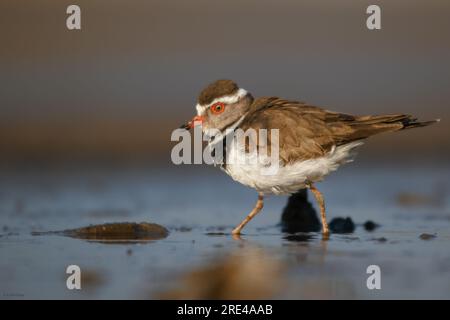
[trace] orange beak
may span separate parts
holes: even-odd
[[[190,121],[186,124],[184,124],[179,128],[184,129],[188,130],[194,127],[194,126],[202,124],[203,120],[203,116],[199,116],[197,115]]]

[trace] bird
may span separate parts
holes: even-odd
[[[199,94],[196,106],[197,115],[179,128],[187,130],[201,124],[202,133],[207,135],[214,130],[233,132],[238,129],[246,130],[277,129],[279,142],[278,159],[279,168],[274,175],[261,175],[260,163],[231,163],[230,156],[246,152],[234,144],[227,144],[220,167],[234,180],[257,191],[258,195],[255,206],[240,224],[232,230],[232,235],[240,235],[243,228],[263,209],[265,197],[271,195],[289,195],[308,188],[313,194],[320,209],[321,226],[323,236],[328,237],[330,230],[327,223],[325,203],[323,195],[315,185],[321,181],[330,173],[338,169],[342,164],[353,161],[355,150],[369,137],[382,133],[427,126],[435,123],[441,120],[419,121],[414,116],[403,114],[365,115],[361,116],[335,112],[303,102],[286,99],[275,96],[266,96],[255,99],[251,93],[240,87],[232,80],[222,79],[209,84]],[[217,143],[224,139],[224,134],[218,137],[211,137],[209,144]],[[264,143],[256,139],[257,150]]]

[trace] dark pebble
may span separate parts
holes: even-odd
[[[334,233],[350,233],[354,232],[355,228],[355,224],[354,223],[350,217],[344,218],[339,217],[337,218],[333,218],[329,225],[330,230]]]
[[[379,227],[379,225],[370,220],[367,221],[363,224],[365,225],[363,225],[366,231],[372,231]]]
[[[422,233],[424,234],[422,234],[418,237],[422,240],[430,240],[435,238],[438,237],[434,234]]]
[[[385,237],[381,237],[379,238],[375,238],[371,240],[376,241],[382,243],[388,242],[387,241],[387,239]]]

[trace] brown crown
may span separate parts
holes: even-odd
[[[201,105],[206,105],[210,103],[215,99],[224,96],[230,95],[236,93],[239,89],[236,83],[231,80],[217,80],[206,87],[200,94],[198,98],[198,103]]]

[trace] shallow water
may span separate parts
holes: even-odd
[[[324,194],[328,209],[328,219],[350,216],[357,225],[355,232],[348,234],[332,234],[328,241],[323,241],[320,233],[283,233],[279,224],[286,197],[268,197],[262,212],[246,228],[240,239],[234,239],[228,234],[251,208],[256,198],[255,192],[237,184],[218,170],[198,167],[193,170],[181,167],[163,168],[117,169],[79,168],[54,171],[44,170],[4,171],[0,173],[0,299],[39,298],[158,298],[162,297],[285,298],[291,299],[308,298],[450,298],[450,217],[449,194],[446,188],[450,167],[402,167],[388,168],[376,165],[363,167],[353,164],[339,170],[317,186]],[[170,235],[164,239],[135,243],[97,242],[49,234],[36,236],[31,233],[71,229],[97,224],[123,221],[159,223],[169,229]],[[66,289],[66,266],[79,265],[82,271],[82,290]],[[368,265],[378,265],[381,269],[381,290],[369,290],[366,285]],[[370,233],[360,225],[368,220],[375,222],[381,226]],[[424,233],[437,236],[428,240],[419,238]],[[212,291],[208,286],[212,283],[222,283]]]

